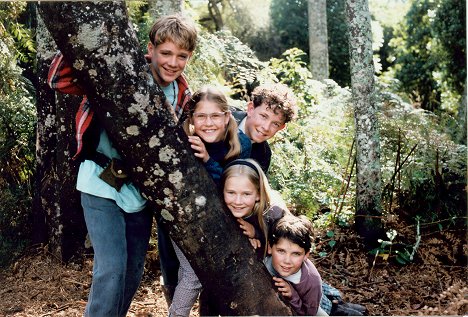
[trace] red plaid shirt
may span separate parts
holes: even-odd
[[[94,113],[93,109],[91,107],[83,89],[77,84],[77,80],[73,75],[73,69],[70,64],[65,61],[60,51],[56,53],[56,54],[49,68],[48,78],[47,82],[51,88],[64,94],[83,95],[83,98],[75,117],[75,125],[76,132],[77,150],[73,158],[76,159],[80,153],[83,147],[83,135],[91,123]],[[178,93],[176,106],[174,110],[179,120],[186,109],[187,103],[191,97],[191,92],[184,76],[182,75],[176,79],[179,91]],[[150,61],[149,56],[145,56],[148,62]]]

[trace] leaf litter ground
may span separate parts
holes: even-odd
[[[466,241],[466,233],[464,229],[423,234],[414,262],[407,265],[400,265],[395,262],[393,253],[385,260],[380,256],[371,256],[364,251],[355,234],[349,229],[336,229],[334,237],[336,243],[326,256],[320,257],[317,252],[313,259],[323,279],[340,290],[346,300],[366,306],[370,315],[392,316],[426,315],[468,315],[468,298],[466,256],[468,249]],[[88,255],[79,260],[65,264],[48,252],[46,248],[30,249],[10,267],[0,273],[0,316],[36,317],[55,316],[82,316],[86,301],[91,279],[92,265],[92,256]],[[160,287],[155,250],[149,252],[147,267],[142,283],[129,311],[128,317],[167,316],[167,306]],[[414,227],[409,226],[399,228],[399,233],[414,240]],[[317,250],[326,250],[328,237],[324,234],[318,236]],[[199,316],[197,303],[190,316]]]

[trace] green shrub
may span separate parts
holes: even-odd
[[[4,25],[4,21],[8,21],[9,25],[5,28],[6,32],[0,32],[0,72],[2,76],[2,82],[0,86],[0,197],[1,204],[0,209],[0,266],[5,265],[21,252],[23,247],[29,243],[29,235],[31,231],[31,180],[33,175],[35,158],[35,118],[34,93],[31,83],[23,77],[21,68],[17,66],[17,59],[25,58],[24,49],[17,49],[15,39],[21,36],[20,43],[30,43],[26,37],[30,33],[21,31],[22,26],[12,22],[24,7],[23,3],[0,4],[0,30]]]

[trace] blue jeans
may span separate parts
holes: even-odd
[[[81,192],[81,201],[84,212],[85,221],[94,251],[94,260],[92,284],[85,311],[85,316],[96,317],[117,317],[126,316],[132,300],[139,286],[144,269],[144,263],[151,232],[152,215],[147,209],[134,213],[127,213],[117,206],[115,201],[87,194]]]

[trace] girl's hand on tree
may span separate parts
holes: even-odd
[[[241,218],[237,218],[238,223],[240,224],[240,228],[243,230],[243,234],[247,236],[248,238],[253,239],[255,238],[255,230],[254,226]]]
[[[199,158],[205,163],[209,160],[210,157],[203,142],[200,137],[196,136],[188,136],[189,141],[191,144],[191,148],[195,151],[194,155]]]
[[[261,244],[260,240],[254,238],[254,239],[249,238],[249,242],[250,242],[254,249],[260,248],[261,246]]]
[[[273,279],[278,290],[281,294],[283,297],[288,298],[288,299],[292,297],[292,293],[290,284],[283,279],[278,277],[273,277]]]

